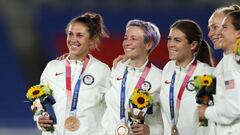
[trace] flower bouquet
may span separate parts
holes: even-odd
[[[149,94],[147,90],[141,90],[135,89],[131,95],[129,101],[129,110],[128,114],[130,123],[130,125],[135,124],[143,124],[144,122],[144,117],[146,113],[151,113],[153,104],[153,99],[151,95]]]
[[[202,76],[194,76],[194,80],[193,81],[194,87],[197,92],[196,97],[196,101],[198,104],[202,104],[207,105],[209,106],[214,104],[213,99],[213,94],[216,94],[216,78],[214,76],[210,75],[204,75]],[[207,119],[202,119],[204,120],[200,120],[200,126],[208,126],[208,122]]]
[[[53,124],[57,123],[56,117],[54,111],[52,107],[53,104],[55,104],[55,100],[52,95],[52,91],[48,85],[43,85],[39,84],[41,85],[36,85],[29,88],[26,94],[26,96],[29,101],[28,101],[31,105],[31,109],[34,115],[37,116],[43,115],[46,116],[50,117],[50,118],[53,122]],[[52,124],[52,127],[51,127],[45,130],[53,132],[54,130],[54,128]]]
[[[239,64],[240,64],[240,37],[236,42],[234,50],[236,62]]]

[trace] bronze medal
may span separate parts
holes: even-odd
[[[120,124],[116,130],[115,135],[129,135],[129,129],[126,125],[122,124],[121,125]]]
[[[68,117],[65,121],[65,124],[64,125],[66,129],[73,132],[77,130],[78,128],[79,130],[80,124],[80,123],[77,117],[73,116]]]
[[[179,135],[178,130],[176,126],[177,125],[174,125],[172,126],[171,135]]]

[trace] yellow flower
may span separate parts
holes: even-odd
[[[139,91],[136,87],[133,92],[134,93],[138,93],[138,91]]]
[[[236,55],[240,55],[240,38],[238,39],[237,40],[235,46],[233,50],[233,51]]]
[[[40,97],[44,95],[44,91],[41,85],[37,85],[32,87],[27,91],[27,95],[26,95],[29,100],[35,100],[35,99]]]
[[[206,86],[207,87],[211,86],[211,85],[213,81],[212,77],[209,75],[205,75],[201,77],[201,82],[202,86]]]
[[[148,93],[139,93],[137,92],[136,94],[135,92],[132,100],[132,103],[136,105],[138,109],[139,107],[141,109],[149,106],[149,98]]]

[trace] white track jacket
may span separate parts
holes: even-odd
[[[81,77],[81,85],[78,97],[78,101],[77,106],[76,115],[80,122],[80,127],[77,131],[73,132],[69,131],[64,128],[64,123],[69,114],[69,107],[67,107],[66,79],[66,69],[65,67],[66,63],[66,59],[61,61],[57,60],[53,60],[48,63],[45,69],[42,74],[41,79],[41,84],[48,84],[53,91],[53,95],[56,101],[56,102],[53,106],[57,119],[57,124],[54,125],[56,131],[52,133],[43,131],[42,134],[45,135],[98,135],[102,133],[103,129],[101,125],[101,120],[104,110],[105,110],[104,95],[106,91],[106,82],[110,75],[110,71],[109,67],[105,64],[94,58],[93,56],[89,55],[90,59],[86,68]],[[71,74],[72,82],[71,86],[72,90],[73,95],[74,88],[78,78],[83,66],[83,62],[75,60],[69,60],[71,67]]]
[[[117,69],[112,69],[111,78],[110,83],[111,87],[108,91],[106,95],[106,100],[107,108],[105,113],[104,114],[102,122],[105,131],[105,135],[113,135],[115,134],[115,130],[121,122],[120,119],[120,99],[121,89],[122,79],[126,66],[128,65],[128,71],[126,83],[126,91],[125,104],[126,116],[127,118],[127,114],[130,95],[131,95],[144,69],[147,64],[148,60],[141,68],[136,68],[129,66],[128,61],[124,63],[119,62],[116,68]],[[153,112],[152,114],[146,114],[145,119],[145,123],[149,125],[150,129],[150,135],[162,135],[163,130],[162,117],[161,119],[160,106],[159,100],[160,86],[161,70],[156,67],[152,64],[151,63],[151,68],[142,86],[148,89],[150,94],[152,95],[154,99]]]
[[[162,72],[162,77],[161,86],[162,86],[160,94],[160,101],[161,105],[162,115],[164,126],[164,135],[170,135],[171,133],[171,127],[172,127],[170,111],[169,100],[169,96],[170,86],[172,78],[174,71],[176,71],[175,81],[174,88],[174,110],[176,107],[176,103],[178,92],[179,94],[180,87],[182,84],[185,76],[189,68],[193,61],[187,66],[184,68],[180,67],[176,65],[176,61],[169,61],[165,66]],[[201,127],[199,129],[198,112],[197,107],[198,105],[195,99],[196,91],[190,91],[185,88],[180,105],[180,106],[177,123],[177,128],[179,132],[179,135],[196,135],[200,134],[207,135],[204,133],[209,132],[209,128]],[[197,61],[197,63],[196,68],[191,77],[190,80],[193,80],[193,77],[197,75],[212,74],[213,68],[199,61]],[[175,112],[175,117],[176,115],[176,110]]]
[[[216,131],[217,135],[240,135],[240,65],[236,63],[234,54],[229,54],[225,55],[224,53],[224,56],[217,66],[215,72],[214,71],[216,78],[217,76],[217,88],[216,92],[215,105],[207,108],[205,114],[206,118],[216,122],[217,126]]]

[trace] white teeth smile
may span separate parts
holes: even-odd
[[[72,48],[75,48],[81,46],[79,45],[71,45]]]
[[[132,49],[128,49],[130,48],[124,50],[128,51],[126,52],[134,50]]]
[[[169,52],[178,52],[175,50],[169,50]]]

